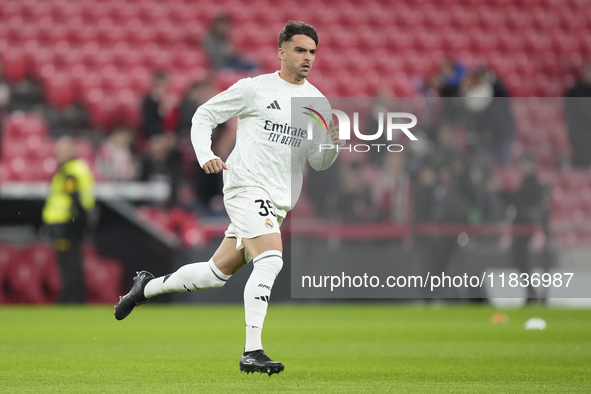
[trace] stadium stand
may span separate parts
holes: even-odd
[[[551,187],[551,225],[558,241],[565,246],[591,243],[591,232],[586,224],[591,222],[591,175],[588,170],[571,169],[563,165],[571,154],[560,98],[575,80],[578,69],[591,55],[591,14],[585,0],[481,0],[424,1],[411,4],[398,0],[382,0],[361,6],[350,0],[273,2],[269,0],[201,2],[184,0],[158,1],[0,0],[0,56],[5,77],[15,87],[28,81],[38,81],[46,104],[59,113],[77,104],[87,111],[91,127],[105,135],[117,124],[126,123],[140,136],[140,101],[149,89],[153,72],[162,69],[169,72],[172,92],[179,98],[191,82],[211,76],[222,91],[247,74],[230,70],[211,75],[201,41],[213,17],[225,12],[233,21],[233,41],[242,51],[254,55],[264,73],[277,70],[276,35],[287,19],[302,19],[317,27],[320,37],[319,56],[310,80],[327,96],[373,97],[380,88],[400,97],[417,97],[422,80],[437,69],[443,59],[456,59],[471,68],[485,63],[505,82],[511,96],[530,98],[511,102],[516,123],[517,137],[512,156],[528,151],[535,154],[542,182]],[[13,111],[3,118],[0,158],[0,182],[48,182],[56,171],[53,150],[52,123],[37,113]],[[187,248],[206,244],[211,235],[192,214],[178,208],[141,208],[137,214],[164,230],[176,234]],[[22,282],[6,283],[6,271],[18,269],[13,263],[24,250],[0,244],[0,302],[53,302],[56,283],[41,274],[33,278],[39,289],[29,300],[20,291]],[[85,264],[91,302],[111,302],[119,289],[108,288],[103,275],[121,276],[121,268],[113,261],[104,261],[89,251]],[[494,168],[494,176],[506,190],[515,189],[520,181],[516,167]],[[77,152],[92,168],[97,148],[86,138],[76,139]],[[21,274],[28,276],[36,257],[48,254],[42,246],[32,245],[25,251],[31,259],[17,267]],[[310,219],[316,214],[308,197],[303,195],[299,212]],[[194,167],[194,156],[185,153],[185,167]]]
[[[58,299],[61,286],[61,281],[54,251],[48,243],[33,242],[21,247],[0,242],[0,304],[10,303],[33,304],[46,304],[55,303]],[[112,259],[99,256],[93,244],[88,244],[83,247],[84,257],[84,268],[88,303],[109,303],[116,302],[121,290],[119,285],[123,274],[123,268],[120,262]]]
[[[61,286],[61,282],[55,257],[53,250],[50,245],[33,243],[28,245],[13,255],[15,257],[9,263],[7,272],[8,286],[8,292],[7,296],[11,303],[21,303],[44,304],[53,303],[57,300]]]
[[[89,303],[100,304],[117,302],[121,290],[119,285],[122,279],[124,270],[121,264],[115,260],[99,256],[93,244],[86,244],[83,248],[84,261],[83,266],[86,285],[87,300]]]

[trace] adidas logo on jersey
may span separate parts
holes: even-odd
[[[281,109],[277,101],[275,100],[268,106],[266,107],[269,109],[276,109],[281,110]]]
[[[268,303],[270,298],[269,296],[261,296],[260,297],[256,297],[254,298]]]

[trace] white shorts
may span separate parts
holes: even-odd
[[[225,232],[226,237],[237,238],[236,249],[240,250],[244,248],[242,241],[243,238],[248,239],[267,234],[276,233],[280,233],[280,225],[283,220],[283,217],[276,215],[271,201],[268,195],[263,189],[256,187],[250,187],[223,201],[231,222],[228,228]],[[246,260],[249,261],[250,257],[247,252]]]

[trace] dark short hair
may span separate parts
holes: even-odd
[[[284,27],[281,31],[278,36],[278,43],[279,49],[284,42],[289,42],[294,35],[304,35],[309,37],[314,40],[315,44],[318,45],[318,36],[316,30],[312,26],[300,21],[296,21],[290,20]]]

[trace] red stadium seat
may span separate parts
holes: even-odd
[[[45,79],[44,84],[44,89],[46,97],[49,103],[61,110],[71,104],[74,98],[75,90],[71,77],[68,73],[57,73]]]
[[[57,170],[57,164],[56,160],[52,157],[47,157],[43,159],[39,159],[38,164],[35,168],[39,169],[37,175],[39,181],[43,181],[47,182],[51,181]]]
[[[74,84],[78,97],[86,104],[89,97],[89,93],[94,89],[100,89],[102,82],[102,78],[99,72],[89,68],[86,66],[82,65],[79,67],[75,67],[72,71],[73,84]]]
[[[207,60],[205,56],[202,52],[189,47],[185,44],[183,45],[186,47],[183,51],[180,46],[174,47],[171,56],[173,57],[172,62],[172,66],[181,73],[185,73],[190,72],[195,69],[201,69],[207,67]]]
[[[169,19],[176,24],[181,26],[185,24],[185,22],[193,23],[197,22],[197,15],[199,11],[196,7],[191,6],[193,3],[173,2],[168,6],[169,15]]]
[[[202,39],[207,32],[207,27],[199,21],[191,21],[182,26],[185,31],[185,43],[192,46],[196,49],[201,48]]]
[[[62,70],[66,71],[70,71],[70,69],[78,65],[84,65],[84,55],[82,51],[79,47],[70,47],[68,51],[61,54],[57,54],[55,61],[57,66]]]
[[[3,63],[5,75],[6,75],[10,82],[15,83],[19,81],[25,77],[28,71],[28,64],[25,52],[21,48],[13,47],[8,50],[0,54]]]
[[[174,209],[170,212],[170,216],[171,224],[170,222],[171,229],[179,236],[185,247],[191,248],[206,245],[209,241],[206,236],[205,232],[199,225],[196,217],[189,213],[179,209]]]
[[[113,12],[115,7],[114,7],[113,3],[105,2],[95,3],[94,2],[85,4],[85,6],[91,6],[90,13],[96,20],[98,20],[104,17],[109,17]]]
[[[2,148],[2,153],[1,155],[5,162],[7,162],[16,157],[22,157],[26,154],[27,150],[27,142],[26,144],[27,137],[20,134],[9,134],[7,133],[3,139]]]
[[[68,26],[64,24],[59,23],[55,23],[52,27],[48,32],[47,36],[39,37],[49,42],[47,43],[54,44],[63,40],[67,40],[70,34],[70,31]]]
[[[5,304],[8,302],[9,296],[6,291],[8,286],[8,270],[10,265],[15,263],[18,259],[19,254],[16,248],[11,245],[7,244],[0,244],[0,304]]]
[[[15,135],[26,136],[34,134],[42,136],[47,135],[47,125],[43,119],[35,115],[29,114],[22,112],[15,112],[6,121],[3,132],[6,135]]]
[[[128,74],[130,79],[129,84],[130,89],[134,91],[136,94],[143,95],[149,90],[150,82],[152,77],[150,72],[143,66],[139,65],[132,68]]]
[[[144,52],[143,64],[145,67],[151,70],[164,67],[169,64],[170,64],[172,60],[168,52],[164,52],[163,48],[154,42],[150,42],[142,47],[143,54]]]
[[[132,47],[130,45],[128,42],[117,42],[113,47],[112,51],[113,55],[113,63],[119,66],[124,66],[127,64],[126,59],[128,57]]]
[[[91,255],[85,255],[83,264],[87,295],[87,301],[94,304],[102,304],[107,303],[112,304],[117,302],[121,291],[121,280],[123,276],[123,268],[121,264],[115,260],[102,258]]]
[[[4,18],[9,19],[14,16],[20,16],[24,14],[25,12],[25,6],[26,5],[21,2],[6,2],[1,9],[2,14]]]
[[[490,34],[490,32],[480,28],[473,28],[469,31],[468,35],[470,38],[470,49],[474,52],[485,54],[487,54],[498,49],[499,47],[499,39],[496,35]]]
[[[87,163],[92,165],[94,163],[95,149],[90,141],[84,138],[75,138],[74,142],[76,154],[79,158],[86,161]]]
[[[458,26],[462,28],[462,30],[478,25],[478,18],[477,14],[470,9],[469,5],[457,4],[449,8],[450,22],[450,26]]]
[[[82,47],[83,56],[85,65],[89,67],[96,67],[98,63],[97,60],[97,56],[101,49],[100,45],[99,45],[98,41],[86,41]]]
[[[555,12],[548,12],[547,7],[539,6],[530,11],[533,18],[533,24],[540,29],[544,29],[550,31],[555,31],[559,24],[559,18]]]
[[[78,41],[81,45],[87,42],[96,42],[99,38],[99,31],[98,27],[94,24],[84,24],[83,26],[77,27],[70,27],[70,35],[74,41]]]
[[[41,17],[46,15],[50,15],[52,10],[52,4],[49,2],[32,2],[27,4],[24,11],[24,15],[28,16],[30,19],[35,20]]]
[[[16,15],[11,17],[6,21],[3,22],[7,24],[8,29],[7,34],[9,39],[15,40],[19,40],[21,32],[27,28],[27,24],[25,18],[21,15]]]
[[[22,251],[19,259],[10,263],[8,271],[8,286],[10,293],[10,302],[23,303],[42,304],[53,303],[57,300],[61,286],[61,282],[58,268],[56,262],[54,252],[49,245],[39,244],[31,244]]]
[[[125,27],[117,24],[110,29],[103,32],[99,32],[99,39],[104,43],[109,46],[114,45],[120,42],[126,42],[129,38],[128,33]]]
[[[114,115],[116,111],[116,103],[114,98],[110,96],[107,96],[103,90],[99,88],[93,88],[88,91],[83,98],[85,104],[89,111],[92,124],[104,130],[110,130],[114,124]]]
[[[108,16],[104,16],[97,20],[96,24],[98,31],[97,41],[100,42],[110,41],[110,31],[117,27],[113,19]]]
[[[586,1],[532,0],[488,0],[474,4],[463,0],[447,2],[425,1],[412,6],[401,2],[380,2],[367,4],[361,9],[353,2],[332,1],[320,3],[309,0],[277,4],[267,0],[256,0],[247,4],[239,0],[195,4],[187,1],[105,2],[58,0],[7,2],[0,9],[0,49],[6,74],[11,82],[20,80],[28,73],[43,80],[48,101],[61,108],[77,98],[86,103],[92,89],[100,88],[105,102],[92,101],[89,108],[94,124],[100,128],[106,128],[122,117],[129,117],[134,125],[136,113],[128,94],[119,93],[129,88],[140,98],[148,89],[152,71],[157,68],[165,68],[184,77],[173,77],[175,92],[185,91],[182,84],[204,74],[207,61],[200,43],[213,17],[224,10],[230,10],[237,47],[247,53],[256,53],[256,60],[264,71],[273,71],[278,67],[274,38],[284,19],[300,17],[317,25],[322,40],[315,74],[321,71],[323,78],[317,85],[326,90],[354,95],[366,95],[384,81],[400,94],[413,94],[413,81],[400,79],[430,73],[444,55],[459,59],[469,66],[484,63],[490,65],[516,96],[559,96],[574,79],[582,62],[591,55],[591,22]],[[545,136],[555,149],[554,156],[569,150],[563,129]],[[346,86],[338,76],[342,67],[364,76]],[[229,73],[219,77],[221,87],[226,88],[243,74]],[[519,136],[526,149],[530,148],[532,138]],[[531,123],[526,130],[538,128],[538,123]],[[396,77],[390,76],[393,71],[404,71]],[[550,164],[549,155],[542,160]],[[305,16],[301,10],[310,8]]]
[[[158,230],[170,235],[172,235],[171,224],[171,218],[167,211],[162,210],[162,209],[146,207],[141,207],[136,210],[139,219],[144,221],[156,227]]]
[[[169,7],[165,4],[158,2],[151,2],[143,2],[140,4],[138,4],[139,12],[140,17],[145,21],[154,23],[160,20],[164,20],[168,19]]]
[[[114,4],[116,5],[111,16],[111,17],[115,19],[118,24],[121,24],[132,18],[137,17],[139,14],[140,10],[137,3],[129,2],[119,2]]]
[[[59,1],[54,0],[53,2],[54,8],[53,6],[52,13],[53,17],[60,21],[64,21],[66,22],[81,15],[82,6],[79,2]]]
[[[141,115],[140,110],[140,101],[141,99],[133,90],[127,89],[123,89],[117,92],[117,103],[118,109],[116,122],[122,124],[126,124],[135,129],[140,126]]]
[[[422,26],[425,20],[425,16],[423,12],[417,7],[411,7],[403,3],[399,3],[396,8],[393,9],[393,15],[395,15],[397,25],[408,26]]]
[[[244,74],[239,72],[232,72],[230,71],[228,72],[219,73],[216,77],[216,82],[218,90],[225,90],[231,86],[235,83],[240,79],[244,77]]]
[[[100,74],[101,80],[100,87],[104,90],[108,92],[113,92],[121,89],[125,89],[129,84],[129,78],[123,73],[115,65],[111,64],[107,64],[100,69]]]
[[[2,183],[10,181],[10,170],[2,160],[0,160],[0,183]]]

